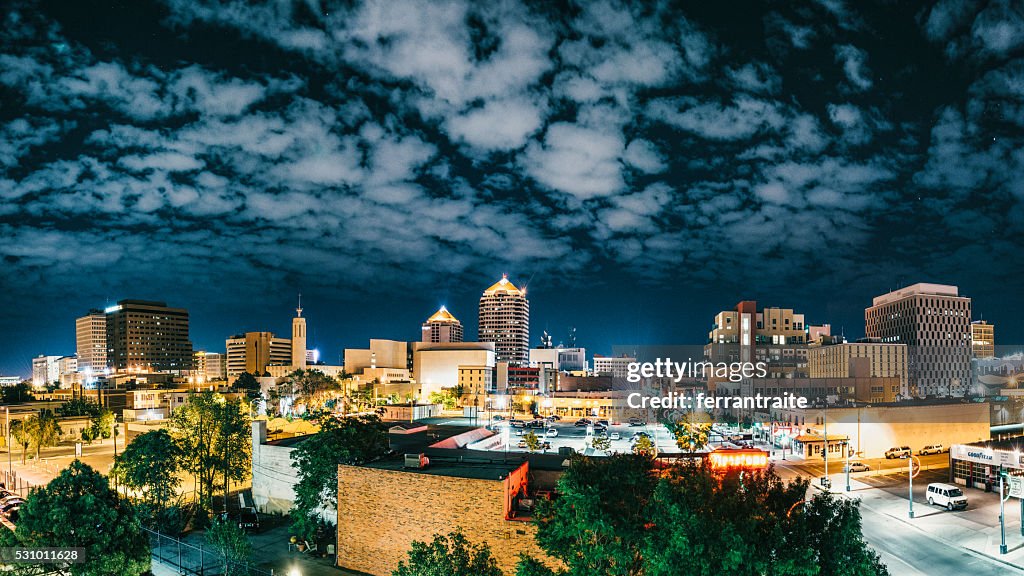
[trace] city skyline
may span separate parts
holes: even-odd
[[[0,372],[26,374],[32,355],[72,352],[74,318],[122,298],[161,300],[190,310],[195,347],[215,351],[225,336],[250,329],[286,334],[295,295],[301,292],[310,314],[309,342],[329,355],[374,336],[416,340],[420,321],[444,304],[474,333],[478,292],[503,272],[531,288],[531,346],[545,328],[559,341],[573,325],[582,346],[606,353],[614,343],[701,342],[712,315],[742,299],[793,309],[855,337],[863,334],[863,311],[875,295],[920,281],[956,285],[974,301],[975,316],[997,323],[999,342],[1024,342],[1024,304],[1020,303],[1024,196],[1011,175],[1022,172],[1020,113],[1024,17],[1007,1],[980,6],[948,0],[931,7],[820,2],[797,6],[624,6],[609,2],[541,7],[406,2],[364,3],[313,10],[166,0],[113,7],[99,3],[12,3],[0,32],[0,144],[1,290],[8,305],[0,324]]]

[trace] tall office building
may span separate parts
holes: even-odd
[[[38,387],[42,387],[55,384],[59,381],[61,373],[61,362],[62,356],[46,355],[41,355],[32,359],[32,378],[33,386]]]
[[[956,286],[920,283],[873,298],[873,305],[865,310],[865,333],[868,338],[879,338],[883,342],[907,344],[908,373],[911,393],[917,396],[963,396],[969,388],[971,380],[971,298],[960,296]]]
[[[102,373],[107,366],[106,315],[103,311],[94,309],[89,311],[87,315],[76,319],[76,348],[78,360],[78,369],[83,372]]]
[[[853,343],[842,343],[812,347],[808,353],[808,365],[810,378],[893,377],[899,378],[900,385],[898,394],[905,397],[910,395],[908,375],[907,345],[898,343],[887,343],[866,340]]]
[[[291,354],[291,365],[296,369],[305,369],[307,365],[306,324],[306,319],[301,316],[303,310],[301,306],[301,296],[300,294],[298,306],[296,309],[296,316],[293,320],[292,325]]]
[[[456,318],[443,306],[439,310],[430,317],[422,326],[422,337],[420,341],[430,343],[456,343],[463,342],[463,328],[461,322]]]
[[[229,382],[243,372],[254,373],[262,375],[267,371],[267,367],[271,365],[279,365],[290,366],[292,361],[292,345],[290,340],[286,338],[279,338],[270,332],[248,332],[241,335],[237,335],[226,340],[226,374]]]
[[[478,341],[483,342],[491,342],[495,344],[496,362],[505,362],[515,365],[527,365],[529,346],[529,303],[524,289],[516,288],[504,275],[499,281],[483,292],[479,302],[479,316]]]
[[[193,349],[189,336],[189,315],[186,309],[169,307],[163,302],[136,300],[122,300],[105,310],[106,318],[107,362],[110,368],[116,371],[147,371],[184,373],[191,370]]]
[[[994,343],[994,325],[982,320],[971,322],[971,340],[972,354],[974,358],[992,358],[995,356]]]

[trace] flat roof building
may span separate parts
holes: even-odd
[[[184,308],[170,308],[163,302],[138,300],[122,300],[105,310],[106,320],[107,363],[111,370],[144,372],[154,371],[184,374],[191,369],[193,349],[189,336],[189,313]]]

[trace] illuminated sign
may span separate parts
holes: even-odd
[[[103,311],[107,314],[113,313],[118,311],[122,309],[120,305],[115,305],[113,306],[108,307]]]
[[[768,453],[761,450],[750,450],[742,449],[740,450],[715,450],[709,454],[709,461],[713,469],[753,469],[766,468],[768,465]]]

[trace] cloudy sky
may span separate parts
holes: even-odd
[[[135,0],[118,2],[6,2],[0,36],[0,291],[6,304],[0,320],[0,373],[27,373],[32,355],[74,353],[73,319],[121,298],[161,299],[191,310],[195,347],[222,351],[225,336],[251,328],[287,333],[296,293],[302,292],[312,335],[328,359],[372,336],[412,340],[425,316],[445,303],[475,336],[476,298],[504,272],[530,288],[534,342],[546,327],[558,342],[576,325],[580,343],[605,354],[613,343],[694,343],[705,337],[713,314],[743,298],[795,309],[856,337],[863,334],[863,309],[873,295],[917,281],[954,283],[974,299],[975,314],[995,322],[1002,343],[1024,338],[1024,242],[1024,4],[1007,0],[942,0],[922,9],[911,2],[831,0],[753,3],[482,2],[385,0],[364,2]]]

